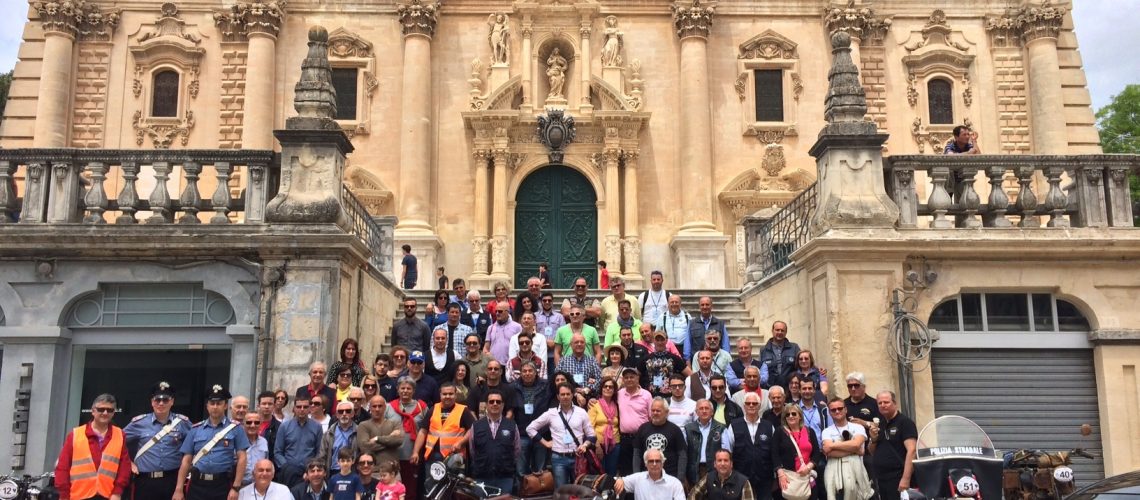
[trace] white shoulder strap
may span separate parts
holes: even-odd
[[[204,456],[208,454],[217,443],[231,430],[237,425],[232,421],[230,424],[224,427],[215,434],[212,438],[192,459],[192,466],[196,465]]]

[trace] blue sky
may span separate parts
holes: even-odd
[[[1106,104],[1129,83],[1140,83],[1140,55],[1131,51],[1140,46],[1140,30],[1135,28],[1140,25],[1140,0],[1073,0],[1075,23],[1094,108],[1098,109]],[[10,11],[8,16],[0,16],[0,72],[14,68],[25,18]],[[25,0],[0,0],[3,5],[26,5]]]

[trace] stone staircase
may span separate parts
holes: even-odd
[[[750,313],[739,299],[740,290],[735,289],[682,289],[669,291],[682,297],[682,308],[695,317],[698,313],[698,299],[705,294],[713,299],[713,314],[726,321],[732,343],[743,336],[752,339],[754,346],[754,352],[758,353],[764,341],[768,330],[765,326],[756,324]],[[433,299],[434,290],[405,291],[406,296],[415,298],[419,306],[421,318],[424,305]],[[552,289],[556,304],[561,304],[564,299],[573,294],[571,289]],[[592,290],[590,296],[602,299],[609,293],[599,290]],[[513,290],[509,296],[514,297],[524,290]],[[397,311],[396,318],[403,317],[403,311]],[[642,290],[638,290],[629,294],[636,297]],[[484,293],[483,298],[485,303],[488,296]],[[735,356],[735,347],[732,352]]]

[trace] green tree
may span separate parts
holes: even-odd
[[[1103,151],[1109,153],[1140,154],[1140,85],[1136,84],[1126,85],[1122,93],[1113,96],[1111,103],[1097,111],[1096,115],[1100,141]],[[1134,226],[1140,226],[1140,213],[1137,213],[1140,203],[1140,179],[1134,173],[1130,178],[1130,183],[1134,212]]]
[[[2,121],[4,112],[8,98],[14,70],[9,70],[9,71],[0,75],[0,121]]]

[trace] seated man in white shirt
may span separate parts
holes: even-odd
[[[253,471],[254,481],[240,490],[238,496],[239,500],[292,500],[293,496],[289,489],[283,484],[272,482],[275,471],[274,463],[268,459],[261,459],[255,465]]]
[[[615,486],[615,493],[620,494],[626,491],[633,494],[635,500],[685,500],[685,494],[681,482],[676,478],[664,473],[664,456],[661,451],[655,448],[650,448],[643,453],[643,460],[648,470],[616,479]]]

